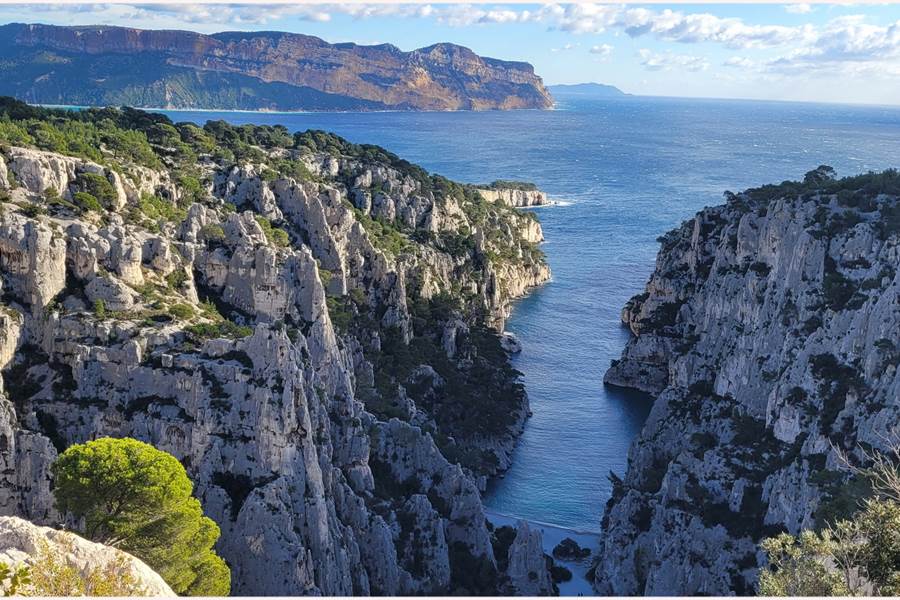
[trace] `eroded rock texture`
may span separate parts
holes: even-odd
[[[531,215],[485,202],[473,189],[434,177],[379,149],[357,147],[323,133],[291,136],[282,129],[200,129],[154,117],[149,156],[104,149],[97,162],[30,147],[2,147],[3,203],[0,213],[0,351],[4,392],[0,400],[0,514],[21,516],[38,523],[59,523],[52,500],[49,465],[66,446],[101,436],[134,436],[176,456],[186,467],[205,510],[223,529],[218,549],[231,568],[234,594],[401,594],[496,591],[507,575],[498,571],[480,497],[486,478],[505,468],[527,413],[527,399],[497,336],[512,299],[550,275],[537,246],[541,229]],[[143,132],[140,113],[110,112],[122,128]],[[100,206],[85,208],[85,189],[101,196]],[[155,142],[159,130],[182,141]],[[246,147],[233,140],[250,134]]]
[[[752,592],[761,555],[756,544],[762,536],[814,527],[849,476],[837,453],[841,449],[860,461],[859,444],[884,449],[898,421],[900,337],[900,244],[898,240],[898,188],[896,172],[832,181],[825,169],[809,173],[806,183],[769,186],[729,197],[726,205],[706,209],[663,238],[657,265],[644,293],[629,301],[621,317],[635,335],[606,375],[606,382],[649,391],[658,396],[647,423],[630,451],[626,477],[616,485],[604,517],[605,543],[596,577],[597,591],[614,594],[739,594]]]
[[[127,582],[131,592],[146,596],[174,597],[175,593],[156,572],[140,560],[118,549],[89,541],[71,533],[38,526],[18,517],[2,516],[0,520],[0,561],[15,571],[23,565],[33,569],[47,568],[42,563],[50,556],[52,560],[72,568],[82,577],[87,578],[99,571],[105,576],[121,582]],[[18,592],[34,592],[26,588]]]

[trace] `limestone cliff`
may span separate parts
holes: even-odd
[[[115,592],[131,595],[174,597],[174,593],[161,577],[143,562],[118,549],[91,542],[71,533],[38,526],[16,517],[2,516],[0,520],[0,562],[15,570],[22,566],[32,569],[32,581],[54,576],[54,572],[48,568],[47,561],[52,560],[54,565],[71,567],[82,577],[89,580],[101,577],[118,583],[120,587]],[[33,596],[33,582],[17,592]],[[39,590],[42,594],[47,590]]]
[[[627,474],[617,481],[604,517],[604,547],[596,574],[597,591],[612,594],[746,594],[754,589],[761,554],[756,545],[762,536],[814,527],[817,520],[834,517],[849,476],[838,457],[839,449],[860,461],[859,445],[883,449],[898,421],[900,338],[900,204],[900,177],[893,171],[835,181],[829,167],[819,167],[801,183],[791,182],[727,195],[727,204],[706,209],[664,237],[655,269],[644,293],[630,300],[621,317],[635,335],[605,376],[608,383],[641,389],[657,395],[649,418],[629,453]]]
[[[509,206],[521,208],[536,206],[541,206],[551,204],[545,194],[534,186],[522,184],[515,182],[495,182],[489,186],[478,187],[479,192],[485,199],[491,202],[498,202]]]
[[[21,516],[39,523],[59,522],[52,501],[49,466],[63,447],[102,435],[135,437],[173,454],[185,464],[206,513],[223,529],[218,551],[231,567],[234,594],[401,594],[497,591],[507,576],[499,571],[479,492],[486,478],[504,468],[527,413],[527,399],[497,335],[512,298],[550,276],[539,248],[540,228],[533,216],[488,203],[474,189],[428,173],[377,147],[355,145],[323,132],[290,133],[279,127],[174,124],[164,117],[131,110],[52,112],[4,99],[0,149],[0,355],[4,391],[0,401],[0,514]]]
[[[187,31],[159,31],[117,27],[67,27],[36,24],[11,24],[0,28],[0,58],[5,66],[0,92],[34,103],[84,105],[122,105],[181,108],[271,110],[468,110],[551,108],[552,98],[530,64],[480,57],[466,47],[444,43],[406,52],[388,44],[365,46],[349,43],[331,44],[312,36],[281,32],[225,32],[208,35]]]

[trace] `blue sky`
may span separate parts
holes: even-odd
[[[900,104],[900,5],[834,4],[722,4],[627,4],[293,4],[287,5],[135,4],[54,5],[0,5],[0,22],[39,22],[61,24],[103,24],[153,28],[181,28],[209,33],[228,30],[280,30],[316,35],[330,42],[391,43],[406,51],[442,41],[466,45],[481,55],[531,62],[547,84],[593,81],[612,84],[635,94],[890,104]]]

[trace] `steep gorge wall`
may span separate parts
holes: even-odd
[[[662,238],[656,268],[644,293],[629,300],[621,317],[635,336],[607,372],[605,382],[651,392],[657,397],[648,420],[629,453],[626,476],[616,483],[604,516],[604,545],[596,575],[596,589],[603,594],[745,594],[753,591],[762,555],[756,546],[761,537],[786,530],[794,534],[811,527],[831,510],[830,499],[840,495],[849,475],[838,453],[847,452],[852,460],[862,460],[858,447],[884,448],[896,427],[900,405],[900,291],[899,186],[896,172],[832,181],[827,170],[811,172],[805,182],[769,186],[730,196],[726,205],[708,208]]]
[[[440,195],[423,187],[426,182],[379,161],[305,150],[261,147],[258,160],[227,164],[206,157],[197,162],[206,187],[191,198],[172,169],[115,163],[115,168],[34,148],[6,146],[0,154],[0,273],[3,293],[0,338],[4,396],[0,400],[0,513],[55,524],[49,468],[58,452],[70,444],[105,435],[137,437],[175,455],[187,468],[205,510],[223,529],[218,550],[231,566],[234,594],[405,594],[517,589],[497,568],[493,538],[478,493],[486,478],[504,467],[527,413],[527,399],[487,323],[502,325],[511,298],[550,276],[538,250],[540,228],[530,215],[489,207],[475,196]],[[77,211],[72,201],[87,172],[106,178],[114,192],[105,211]],[[489,430],[471,427],[486,418],[475,405],[459,416],[458,397],[475,384],[502,391],[482,409],[499,411],[507,418]],[[273,171],[273,165],[289,165],[293,177]],[[400,362],[414,347],[429,351]],[[273,235],[273,222],[288,235]],[[502,548],[519,556],[528,549]]]

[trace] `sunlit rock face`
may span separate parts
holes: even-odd
[[[140,560],[118,549],[89,541],[71,533],[38,526],[18,517],[4,516],[0,518],[0,562],[14,571],[20,567],[39,568],[46,552],[55,560],[66,565],[83,577],[89,577],[99,569],[105,576],[128,582],[143,596],[175,597],[175,593],[161,576]],[[25,590],[18,590],[27,592],[29,584],[25,584]]]
[[[102,436],[134,436],[174,455],[186,466],[205,511],[223,530],[217,549],[231,567],[234,594],[407,594],[497,590],[502,582],[479,494],[487,478],[508,466],[510,453],[528,412],[527,400],[498,337],[511,300],[550,276],[536,242],[534,217],[486,202],[471,189],[453,184],[441,192],[423,170],[402,170],[380,158],[263,146],[257,159],[234,163],[202,156],[194,167],[203,187],[188,194],[177,168],[122,164],[113,169],[80,158],[27,148],[2,148],[0,235],[0,353],[4,392],[0,400],[0,513],[48,524],[61,522],[53,504],[50,464],[65,446]],[[76,209],[79,174],[90,171],[111,184],[110,204],[99,211]],[[494,577],[483,590],[463,582],[476,567]],[[544,560],[532,541],[516,553],[531,565]]]
[[[466,47],[445,43],[405,52],[391,45],[330,44],[313,36],[280,32],[231,32],[206,35],[189,31],[157,31],[118,27],[70,27],[36,24],[13,24],[0,27],[0,37],[7,41],[0,54],[8,62],[0,92],[36,102],[79,105],[123,105],[148,107],[265,110],[480,110],[547,109],[553,106],[553,99],[531,64],[478,56]]]
[[[874,175],[819,186],[764,188],[730,196],[726,205],[706,209],[663,238],[655,270],[644,293],[630,300],[621,316],[634,335],[622,355],[605,374],[607,383],[637,388],[658,396],[642,433],[631,449],[625,479],[616,484],[604,517],[604,550],[596,575],[596,589],[603,594],[737,594],[753,592],[761,557],[756,545],[762,536],[813,527],[819,510],[848,475],[837,453],[844,450],[857,459],[860,445],[884,448],[897,421],[900,380],[898,369],[900,330],[900,250],[897,227],[898,197],[881,193]]]

